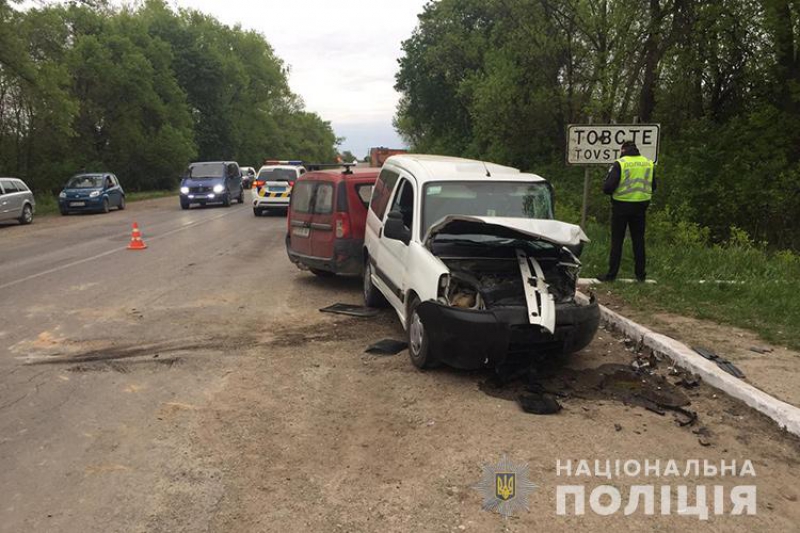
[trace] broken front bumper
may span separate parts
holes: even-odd
[[[510,354],[524,354],[528,356],[576,352],[590,343],[599,327],[600,313],[597,301],[593,297],[588,304],[582,305],[575,303],[556,304],[556,322],[553,334],[539,326],[529,324],[527,316],[527,309],[523,307],[514,307],[477,311],[451,307],[432,301],[423,302],[417,310],[424,325],[430,348],[439,361],[455,368],[468,369],[500,366]]]

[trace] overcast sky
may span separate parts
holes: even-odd
[[[228,25],[240,24],[243,28],[256,30],[264,35],[276,52],[290,67],[290,84],[293,91],[302,97],[308,110],[318,113],[323,119],[331,122],[337,135],[346,138],[340,149],[349,150],[359,157],[365,156],[371,146],[401,147],[402,142],[391,125],[398,97],[393,87],[403,40],[411,35],[426,0],[169,0],[172,6],[193,8],[212,15]]]

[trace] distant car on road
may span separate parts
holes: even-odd
[[[246,189],[250,189],[256,175],[256,170],[252,167],[241,167],[242,178],[243,188]]]
[[[363,259],[362,253],[367,212],[372,190],[380,169],[346,170],[335,170],[310,172],[299,178],[294,187],[288,215],[286,245],[290,260],[299,266],[309,268],[314,275],[323,276],[338,274],[361,274]]]
[[[220,203],[227,208],[235,198],[240,204],[244,202],[244,197],[241,171],[237,162],[219,161],[217,162],[197,162],[190,164],[181,182],[180,191],[180,204],[183,209],[189,209],[190,205],[194,203],[202,206],[213,203]]]
[[[22,180],[14,178],[0,178],[0,221],[17,220],[23,225],[32,223],[35,206],[35,202],[33,194],[27,186]]]
[[[108,213],[112,206],[122,210],[126,207],[125,193],[115,175],[110,173],[81,173],[70,178],[58,197],[59,209],[62,215],[66,215],[72,212],[91,211]]]
[[[279,208],[285,210],[289,205],[293,186],[300,176],[305,174],[306,170],[301,161],[268,161],[259,170],[257,177],[253,183],[252,198],[254,215],[259,216],[269,209]]]

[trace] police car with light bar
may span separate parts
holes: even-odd
[[[269,209],[288,209],[291,197],[291,191],[298,178],[307,172],[302,161],[297,160],[267,160],[259,170],[253,182],[251,191],[252,195],[253,211],[255,216],[260,216]]]

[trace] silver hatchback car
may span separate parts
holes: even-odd
[[[0,221],[13,220],[17,220],[22,224],[30,224],[33,220],[35,205],[34,195],[22,180],[14,178],[6,178],[0,177]]]

